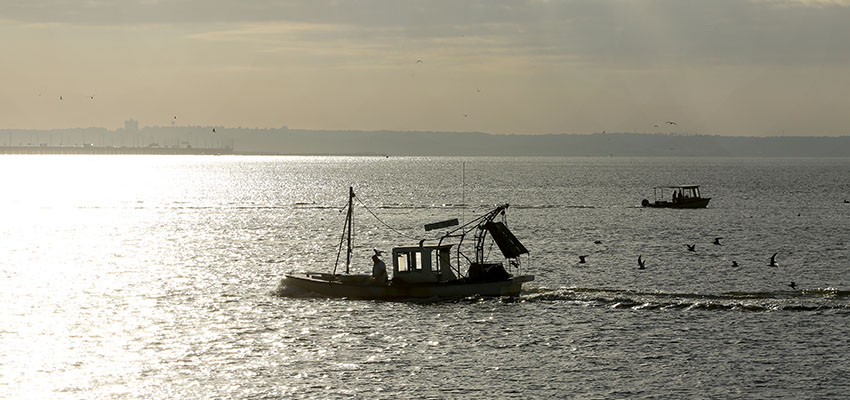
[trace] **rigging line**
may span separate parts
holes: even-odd
[[[333,275],[336,275],[336,272],[338,264],[342,249],[343,243],[345,239],[345,233],[348,222],[348,218],[346,218],[340,238],[337,255],[336,258],[334,265]],[[340,212],[349,206],[346,205]]]
[[[382,220],[368,207],[357,197],[355,197],[360,204],[365,209],[379,222],[385,227],[390,230],[399,235],[413,240],[419,240],[420,238],[413,236],[405,234],[393,228],[386,223]]]
[[[467,234],[479,226],[475,225],[481,220],[487,217],[488,213],[471,220],[468,222],[459,226],[452,230],[447,233],[452,234],[455,232],[461,231],[463,235]]]

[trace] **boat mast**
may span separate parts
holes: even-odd
[[[346,219],[347,235],[347,242],[346,265],[346,274],[349,274],[349,270],[350,266],[352,250],[351,242],[352,236],[351,231],[352,233],[353,200],[354,196],[353,187],[349,187],[349,193],[348,210]]]

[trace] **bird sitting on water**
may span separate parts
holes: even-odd
[[[600,240],[596,240],[595,239],[594,244],[601,244],[604,243]]]
[[[637,268],[641,270],[645,269],[645,261],[642,260],[641,255],[639,255],[638,260],[638,265],[640,266]]]
[[[778,267],[780,266],[776,263],[775,258],[778,253],[774,253],[771,257],[768,265],[772,267]]]
[[[794,290],[798,289],[797,288],[796,284],[794,283],[796,282],[791,281],[789,285],[788,286],[792,288]]]
[[[738,265],[737,261],[733,260],[732,263],[732,267],[736,267],[735,268],[739,267],[739,263]]]
[[[588,255],[580,255],[579,258],[579,264],[584,264],[586,263],[585,258]]]
[[[723,245],[720,243],[720,239],[722,239],[722,237],[716,237],[714,240],[713,244],[716,245]]]
[[[686,244],[686,246],[688,249],[688,251],[690,251],[694,252],[695,250],[695,244],[691,245]]]

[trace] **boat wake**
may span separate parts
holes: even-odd
[[[644,292],[628,290],[588,288],[563,288],[557,289],[533,288],[522,292],[521,300],[527,302],[570,302],[583,305],[619,309],[648,310],[705,310],[766,312],[773,311],[810,311],[833,310],[850,311],[850,291],[843,291],[831,288],[824,288],[767,292],[732,292],[720,294],[670,293],[658,292]]]
[[[474,296],[450,299],[416,299],[418,303],[441,303],[448,302],[475,303],[483,301],[498,301],[502,303],[566,302],[588,307],[601,307],[613,309],[650,310],[692,310],[762,312],[785,311],[824,311],[833,310],[850,312],[850,292],[831,288],[819,288],[793,291],[789,290],[766,292],[731,292],[720,294],[645,292],[629,290],[593,288],[531,288],[523,291],[520,297],[488,297]],[[271,294],[278,297],[297,298],[320,298],[325,296],[295,287],[286,286],[282,281]]]

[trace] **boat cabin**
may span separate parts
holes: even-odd
[[[701,199],[699,185],[678,185],[676,186],[655,187],[656,201],[666,200],[664,194],[665,189],[672,190],[672,200],[675,201],[690,199]]]
[[[645,198],[641,203],[643,207],[666,208],[705,208],[708,204],[711,198],[705,198],[701,196],[699,185],[677,185],[675,186],[663,186],[654,188],[655,194],[655,201],[651,202]],[[665,195],[665,190],[669,192]]]
[[[392,255],[393,282],[416,283],[422,283],[443,282],[457,279],[450,263],[450,252],[453,245],[441,245],[437,246],[414,246],[393,248]]]

